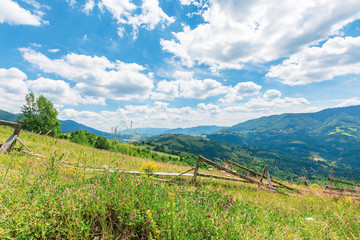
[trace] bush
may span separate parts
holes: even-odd
[[[144,163],[143,163],[139,170],[141,172],[148,173],[146,174],[151,173],[152,173],[156,171],[158,166],[157,167],[157,163],[153,161],[149,161]]]

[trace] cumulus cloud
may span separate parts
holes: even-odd
[[[226,94],[224,98],[220,99],[220,102],[231,103],[236,101],[241,100],[245,97],[251,96],[259,94],[259,92],[261,88],[261,86],[256,84],[253,82],[239,82],[235,87],[229,88],[229,90],[227,94]]]
[[[154,92],[151,98],[161,100],[171,100],[177,97],[191,98],[196,99],[205,99],[209,97],[214,96],[221,94],[225,94],[228,90],[228,87],[224,86],[219,82],[215,80],[211,79],[207,79],[201,80],[195,79],[192,72],[176,71],[173,76],[176,79],[172,81],[167,81],[165,80],[161,81],[157,84],[157,88],[155,94]]]
[[[141,6],[138,6],[130,0],[102,0],[97,4],[102,11],[106,10],[110,12],[119,25],[118,31],[118,35],[123,38],[125,29],[123,25],[128,25],[132,26],[133,30],[132,34],[134,39],[136,39],[139,28],[144,28],[148,30],[153,30],[160,24],[163,28],[168,25],[175,21],[175,17],[170,17],[160,8],[158,0],[143,0]],[[140,10],[141,13],[136,13]]]
[[[11,112],[16,113],[20,112],[20,108],[25,102],[25,95],[28,91],[25,81],[27,78],[26,74],[16,68],[12,68],[8,69],[0,68],[0,109]]]
[[[338,37],[334,37],[336,38],[330,39],[321,46],[316,46],[304,48],[303,50],[291,56],[280,64],[272,67],[266,76],[270,78],[276,78],[280,79],[282,83],[292,86],[297,85],[302,85],[334,79],[334,77],[349,74],[360,74],[360,37],[344,37],[346,38]]]
[[[0,23],[8,23],[11,25],[26,25],[39,26],[43,23],[47,23],[42,21],[40,16],[38,15],[42,15],[42,12],[38,12],[38,14],[35,14],[31,13],[30,11],[19,6],[19,4],[11,0],[1,0],[0,3]],[[34,5],[37,2],[33,1],[32,1]]]
[[[354,97],[354,98],[347,99],[341,103],[336,106],[337,107],[346,107],[351,106],[360,105],[360,99],[358,97]]]
[[[97,127],[105,131],[110,131],[110,126],[115,127],[115,126],[124,127],[122,122],[133,123],[135,127],[156,127],[160,126],[173,128],[180,127],[189,127],[199,125],[233,125],[246,120],[262,116],[268,114],[268,115],[277,114],[285,112],[305,112],[310,109],[305,107],[309,103],[305,98],[274,97],[270,100],[262,96],[258,96],[251,98],[247,102],[230,105],[218,105],[211,103],[200,103],[194,107],[172,107],[171,104],[160,101],[145,105],[127,105],[114,111],[103,111],[98,113],[85,111],[79,111],[72,109],[66,109],[60,112],[59,119],[72,119],[79,122],[93,127]],[[276,95],[274,90],[266,95],[279,96],[279,91]]]
[[[273,89],[269,89],[271,90],[266,91],[263,96],[263,99],[266,100],[270,100],[277,99],[281,97],[281,92],[277,90]]]
[[[95,5],[95,4],[94,0],[88,0],[84,6],[83,8],[83,12],[85,12],[88,16],[89,14],[93,9]]]
[[[45,78],[40,78],[36,80],[30,80],[26,82],[27,85],[30,91],[34,92],[36,96],[42,95],[46,96],[48,99],[52,100],[55,105],[62,106],[67,104],[69,105],[88,104],[101,105],[105,105],[105,98],[103,97],[93,98],[95,97],[82,97],[80,93],[75,89],[70,87],[69,84],[62,80],[56,80]]]
[[[162,49],[169,52],[180,58],[183,64],[190,67],[196,64],[205,64],[210,66],[213,70],[231,68],[240,69],[244,63],[262,63],[290,56],[304,47],[326,39],[331,35],[338,34],[342,27],[360,17],[360,5],[356,0],[348,1],[335,0],[330,2],[325,0],[315,1],[303,1],[281,0],[267,1],[259,0],[249,1],[227,0],[211,0],[208,9],[203,12],[202,16],[205,22],[194,28],[187,26],[180,32],[174,33],[174,38],[169,40],[161,40]]]
[[[51,59],[41,53],[28,48],[21,48],[20,50],[23,54],[24,59],[28,61],[46,73],[54,73],[68,80],[72,81],[76,84],[74,88],[84,96],[101,97],[105,96],[109,99],[118,100],[142,100],[148,98],[153,87],[152,73],[147,74],[143,73],[146,69],[142,66],[135,63],[126,63],[119,61],[111,62],[106,57],[90,56],[71,53],[59,59]]]

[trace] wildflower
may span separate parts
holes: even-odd
[[[110,191],[110,194],[113,194],[113,191]]]
[[[136,219],[136,216],[132,216],[132,219]]]
[[[155,216],[158,218],[159,218],[159,215]]]
[[[325,231],[325,235],[329,234],[328,233],[328,231]]]
[[[204,216],[210,218],[210,214],[207,214]]]
[[[147,224],[150,225],[151,223],[151,221],[148,221]]]
[[[179,216],[183,215],[181,214],[183,213],[179,212]]]
[[[200,230],[197,228],[194,230],[197,232]]]
[[[246,204],[247,205],[249,205],[248,201]]]
[[[204,228],[204,231],[207,231],[207,228]]]
[[[112,182],[109,183],[112,184]]]

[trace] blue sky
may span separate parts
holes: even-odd
[[[37,96],[43,95],[52,101],[59,111],[59,119],[70,119],[107,132],[115,125],[121,129],[133,122],[133,127],[189,127],[201,125],[230,126],[249,119],[287,112],[309,112],[331,107],[347,106],[360,104],[360,6],[357,1],[297,1],[287,0],[262,1],[218,0],[66,0],[0,0],[0,109],[17,113],[25,102],[25,94],[31,91]]]

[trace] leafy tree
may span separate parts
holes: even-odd
[[[60,127],[60,123],[57,119],[58,111],[54,107],[52,102],[41,95],[40,97],[36,98],[32,92],[25,95],[26,103],[21,109],[21,112],[19,117],[23,122],[23,129],[34,132],[43,134],[47,134],[54,137],[61,133]]]
[[[110,145],[106,137],[102,136],[98,136],[94,147],[96,148],[108,150],[110,149]]]
[[[86,133],[81,130],[76,130],[75,132],[71,132],[71,134],[70,141],[76,143],[89,146],[93,146],[91,145],[90,145],[88,137]]]

